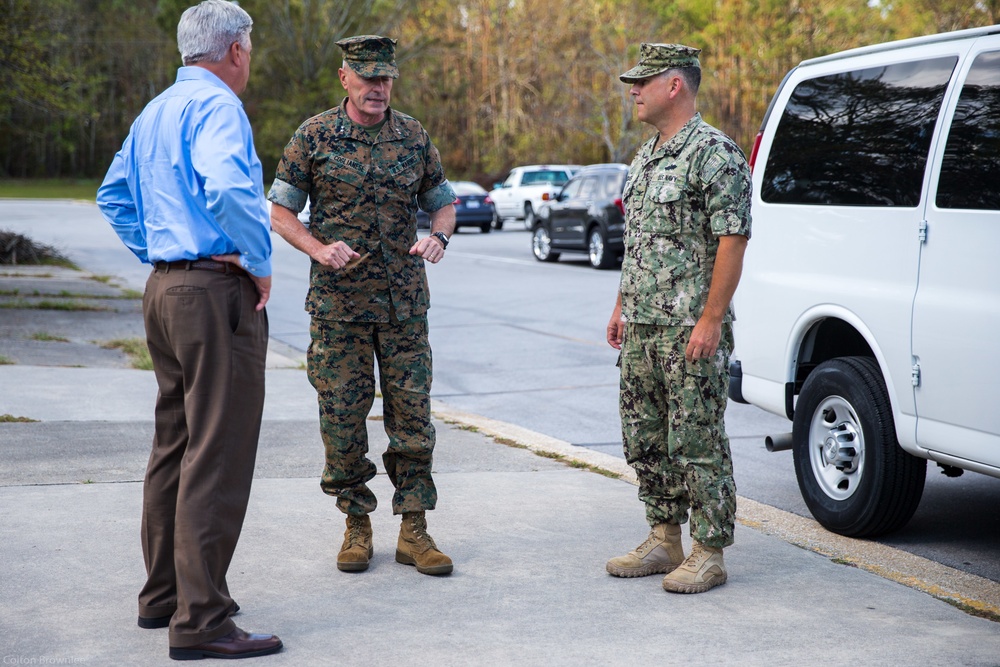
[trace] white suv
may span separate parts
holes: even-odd
[[[914,513],[922,494],[928,458],[955,476],[967,469],[1000,478],[1000,370],[991,348],[1000,332],[1000,25],[857,49],[804,62],[788,73],[771,103],[753,151],[753,235],[735,302],[737,354],[732,370],[730,397],[792,419],[792,434],[769,437],[768,449],[792,449],[799,486],[809,510],[825,528],[849,536],[873,536],[902,527]]]
[[[513,218],[523,220],[526,229],[531,230],[535,227],[537,213],[545,203],[557,194],[560,190],[581,167],[575,165],[532,165],[513,168],[503,182],[495,184],[495,189],[489,192],[489,196],[494,203],[496,213],[493,228],[501,230],[504,218]]]

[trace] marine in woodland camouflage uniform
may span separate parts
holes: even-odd
[[[684,524],[691,517],[690,535],[700,544],[719,549],[733,544],[735,501],[732,461],[724,424],[727,396],[729,356],[733,348],[731,294],[736,282],[720,278],[716,287],[716,260],[722,239],[739,236],[735,281],[739,276],[744,242],[750,235],[750,174],[742,151],[731,139],[702,120],[690,99],[690,115],[679,111],[666,123],[656,113],[672,104],[662,90],[647,90],[637,83],[677,68],[698,67],[697,49],[676,45],[643,44],[639,65],[622,76],[641,106],[640,118],[661,130],[640,148],[631,165],[623,196],[626,213],[624,240],[625,250],[618,303],[609,325],[608,342],[621,349],[620,409],[626,458],[637,472],[640,499],[644,502],[650,526]],[[609,572],[621,576],[643,576],[617,569],[609,562]],[[717,287],[716,303],[710,306],[710,292]]]
[[[383,122],[370,126],[355,123],[348,115],[348,97],[341,104],[302,123],[286,147],[268,199],[293,212],[302,211],[308,197],[311,204],[308,232],[326,248],[346,248],[339,259],[318,261],[313,255],[306,309],[311,315],[311,342],[308,354],[308,375],[318,394],[326,462],[321,481],[322,491],[338,498],[337,506],[348,515],[363,516],[374,510],[378,502],[366,483],[376,475],[376,465],[369,459],[366,421],[375,396],[373,357],[378,360],[385,429],[391,441],[382,459],[395,489],[392,504],[394,514],[434,509],[437,495],[431,472],[435,433],[430,414],[432,367],[426,313],[430,303],[424,261],[439,261],[454,224],[438,223],[435,213],[451,206],[456,197],[444,174],[438,152],[418,120],[389,108],[386,94]],[[345,65],[365,79],[396,78],[393,39],[364,35],[338,42],[345,52]],[[443,244],[434,238],[416,239],[417,203],[435,219],[435,229],[446,234]]]

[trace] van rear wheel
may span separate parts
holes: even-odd
[[[926,461],[902,450],[897,441],[889,398],[881,372],[874,359],[867,357],[844,357],[821,363],[806,379],[796,405],[793,426],[793,455],[797,479],[805,503],[818,522],[832,532],[851,537],[871,537],[891,532],[904,526],[915,512],[922,495],[926,473]]]

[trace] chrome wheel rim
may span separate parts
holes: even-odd
[[[830,396],[820,403],[814,412],[809,429],[809,453],[811,468],[815,479],[824,494],[836,501],[844,501],[854,495],[860,485],[864,472],[864,455],[865,451],[863,430],[853,406],[841,396]]]
[[[540,227],[533,233],[533,250],[536,257],[540,259],[544,259],[548,257],[551,251],[551,241],[544,227]]]
[[[591,233],[589,243],[589,255],[590,261],[593,266],[597,266],[602,263],[605,251],[603,238],[602,238],[600,232],[595,230]]]

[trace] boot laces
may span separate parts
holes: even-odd
[[[348,529],[347,542],[349,546],[364,546],[364,525],[359,521],[348,521]]]
[[[695,571],[701,568],[715,552],[696,541],[693,546],[691,553],[685,564],[691,569]]]
[[[416,541],[432,549],[437,550],[436,544],[433,539],[428,533],[426,519],[421,516],[416,516],[411,518],[411,528]]]
[[[636,553],[643,554],[651,550],[661,543],[661,540],[651,531],[644,542],[640,546],[635,549]]]

